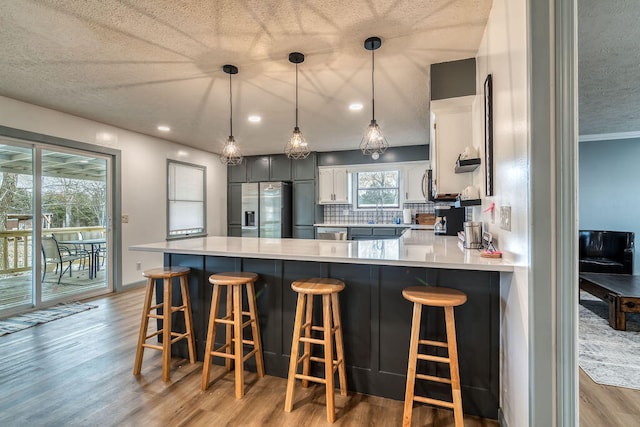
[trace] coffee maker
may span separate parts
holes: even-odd
[[[435,206],[435,214],[436,220],[434,224],[434,234],[439,235],[443,235],[456,236],[458,232],[463,230],[463,224],[465,220],[466,213],[464,207],[458,208],[451,206]]]

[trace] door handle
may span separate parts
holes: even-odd
[[[426,182],[427,174],[426,171],[423,175],[422,179],[421,190],[424,198],[425,197],[426,199]]]

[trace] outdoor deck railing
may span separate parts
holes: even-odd
[[[0,231],[0,274],[5,274],[31,270],[32,266],[32,238],[33,230],[32,229],[22,230]],[[91,227],[50,228],[43,230],[43,235],[46,236],[55,233],[77,232],[88,231],[104,231],[104,227],[97,226]],[[41,249],[37,248],[37,253],[41,255]]]

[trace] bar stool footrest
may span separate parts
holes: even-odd
[[[448,344],[447,342],[428,340],[419,340],[418,343],[422,345],[433,346],[435,347],[448,348]]]
[[[306,337],[300,337],[299,341],[302,342],[306,343],[310,343],[318,345],[324,345],[324,340],[322,339],[318,339]]]
[[[422,380],[436,382],[440,383],[451,384],[451,380],[450,378],[440,377],[422,374],[416,374],[416,378]]]
[[[417,354],[417,359],[422,360],[435,362],[440,363],[450,364],[450,358],[424,354]]]
[[[451,409],[453,409],[455,405],[451,402],[434,399],[420,396],[414,396],[413,400],[422,403],[434,405],[444,407]]]
[[[296,374],[295,377],[297,379],[305,380],[314,382],[322,384],[326,384],[326,379],[317,377],[309,376],[301,374]]]

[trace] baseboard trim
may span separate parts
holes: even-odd
[[[503,411],[501,407],[499,407],[498,410],[498,419],[500,427],[508,427],[507,423],[505,419]]]

